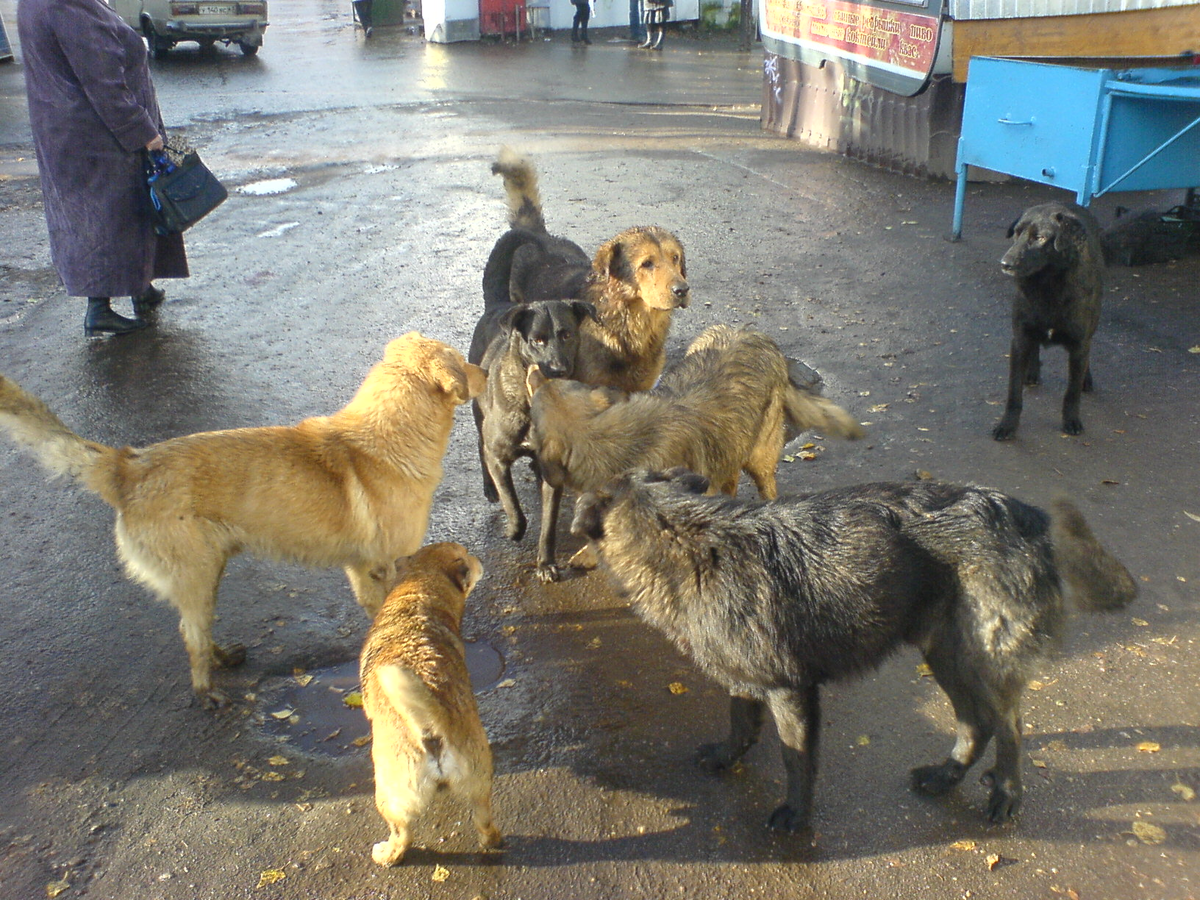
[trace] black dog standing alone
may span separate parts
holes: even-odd
[[[1062,345],[1068,353],[1068,385],[1063,399],[1062,431],[1072,436],[1083,432],[1080,410],[1081,392],[1093,390],[1090,368],[1090,347],[1100,316],[1104,262],[1098,225],[1090,212],[1073,204],[1049,203],[1028,208],[1009,231],[1009,237],[1015,240],[1000,262],[1002,270],[1016,279],[1018,289],[1013,308],[1008,394],[1004,415],[993,431],[994,440],[1012,440],[1017,430],[1023,404],[1023,385],[1037,385],[1040,380],[1040,346],[1050,344]]]
[[[1064,620],[1064,595],[1085,611],[1118,610],[1132,601],[1138,588],[1126,569],[1097,542],[1076,507],[1059,500],[1048,513],[993,490],[936,483],[872,484],[836,489],[793,500],[759,503],[702,495],[709,482],[680,468],[664,475],[632,472],[580,500],[572,530],[594,542],[603,563],[641,617],[660,629],[732,694],[729,739],[701,748],[699,764],[712,771],[726,771],[756,743],[767,708],[776,722],[787,776],[787,796],[768,821],[777,831],[810,832],[820,714],[819,685],[873,668],[903,643],[916,645],[952,702],[957,720],[957,741],[945,762],[912,770],[914,789],[941,796],[957,785],[995,737],[996,763],[983,779],[992,786],[986,814],[996,824],[1014,816],[1022,798],[1019,701],[1032,669],[1053,648]]]

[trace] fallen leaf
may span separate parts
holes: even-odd
[[[994,870],[1000,863],[1002,858],[999,854],[993,853],[986,856],[986,861],[989,871]]]
[[[431,877],[432,881],[440,883],[448,880],[450,873],[448,869],[440,865],[434,867],[435,868]]]
[[[817,454],[811,451],[803,451],[796,455],[800,459],[804,461],[812,461],[817,459]]]
[[[1200,353],[1200,345],[1189,348],[1188,352],[1194,354]]]
[[[916,672],[919,677],[932,677],[933,672],[930,666],[924,662],[916,666]]]
[[[633,684],[630,680],[619,679],[616,681],[616,685],[623,688],[632,688]]]
[[[1200,515],[1197,515],[1190,512],[1184,511],[1185,515],[1194,521],[1200,522]]]
[[[869,407],[868,411],[874,413],[879,413],[887,410],[890,404],[886,403],[882,403]]]
[[[812,442],[807,442],[802,445],[800,449],[805,450],[809,450],[814,449],[817,445]]]
[[[1027,686],[1030,690],[1037,691],[1042,690],[1045,686],[1042,682],[1035,680],[1029,682]]]
[[[1141,627],[1148,627],[1150,623],[1146,620],[1139,618],[1135,617],[1131,619],[1131,623],[1136,626]]]
[[[69,883],[65,878],[59,881],[50,883],[46,885],[46,893],[49,898],[55,898],[71,887]]]
[[[1037,759],[1031,759],[1032,765],[1038,768],[1045,769],[1047,768],[1047,764],[1045,761]]]
[[[1146,741],[1138,744],[1136,749],[1140,752],[1149,753],[1154,753],[1159,752],[1161,748],[1159,743],[1150,741]]]
[[[362,747],[367,745],[371,740],[371,735],[367,734],[351,740],[352,745],[356,747]]]
[[[1180,782],[1178,782],[1171,787],[1172,791],[1181,797],[1184,801],[1190,801],[1195,798],[1196,794],[1194,789]]]
[[[680,695],[687,693],[689,689],[681,683],[677,682],[671,682],[668,686],[669,691],[673,694]]]
[[[509,688],[515,686],[516,683],[514,679],[509,678],[504,680],[500,682],[495,686],[498,688]]]
[[[280,773],[272,771],[268,771],[261,774],[261,780],[269,782],[279,782],[284,780],[285,776]]]
[[[309,674],[301,672],[298,672],[293,675],[294,680],[302,687],[306,687],[313,680],[313,676]]]
[[[279,754],[268,759],[268,764],[272,766],[285,766],[290,765],[290,760],[286,757]]]
[[[344,705],[351,708],[362,708],[363,706],[362,694],[358,691],[353,691],[346,694],[342,699]]]
[[[962,840],[954,842],[950,845],[950,849],[965,852],[974,851],[977,847],[976,841],[972,840]]]
[[[285,720],[295,714],[295,710],[290,708],[280,709],[269,714],[274,718],[280,720]]]
[[[1132,828],[1133,833],[1138,840],[1145,844],[1151,845],[1164,843],[1167,838],[1167,833],[1160,827],[1140,820],[1134,822]]]
[[[864,746],[869,746],[871,742],[869,736],[865,735],[860,735],[856,740],[856,745],[861,747]]]
[[[259,882],[256,888],[262,888],[279,882],[285,879],[286,875],[284,871],[277,869],[270,869],[261,872]]]

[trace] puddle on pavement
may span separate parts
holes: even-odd
[[[264,732],[302,751],[335,757],[345,755],[368,746],[370,728],[361,706],[348,704],[359,691],[358,659],[336,666],[308,671],[291,677],[272,679],[261,686],[259,697]],[[477,693],[495,686],[503,675],[505,664],[502,655],[486,641],[465,642],[465,654],[473,688]]]

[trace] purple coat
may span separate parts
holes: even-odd
[[[17,14],[33,137],[38,161],[53,262],[69,296],[135,296],[146,289],[153,278],[188,277],[188,268],[181,235],[157,236],[148,217],[141,151],[156,135],[165,134],[142,39],[100,0],[19,0]]]

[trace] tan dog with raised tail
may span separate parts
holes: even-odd
[[[211,636],[218,587],[227,559],[243,551],[315,567],[343,566],[360,605],[373,618],[395,576],[395,559],[414,553],[423,541],[434,490],[442,478],[442,459],[450,437],[455,408],[481,393],[486,383],[485,371],[467,363],[456,349],[413,332],[389,342],[383,360],[372,369],[348,406],[331,416],[309,418],[294,426],[248,428],[191,434],[141,448],[105,446],[74,435],[42,402],[0,375],[0,425],[17,443],[29,448],[52,474],[71,477],[116,509],[115,538],[127,574],[176,608],[190,661],[193,689],[206,706],[219,706],[227,700],[211,683],[212,664],[231,665],[244,659],[244,647],[218,648]]]

